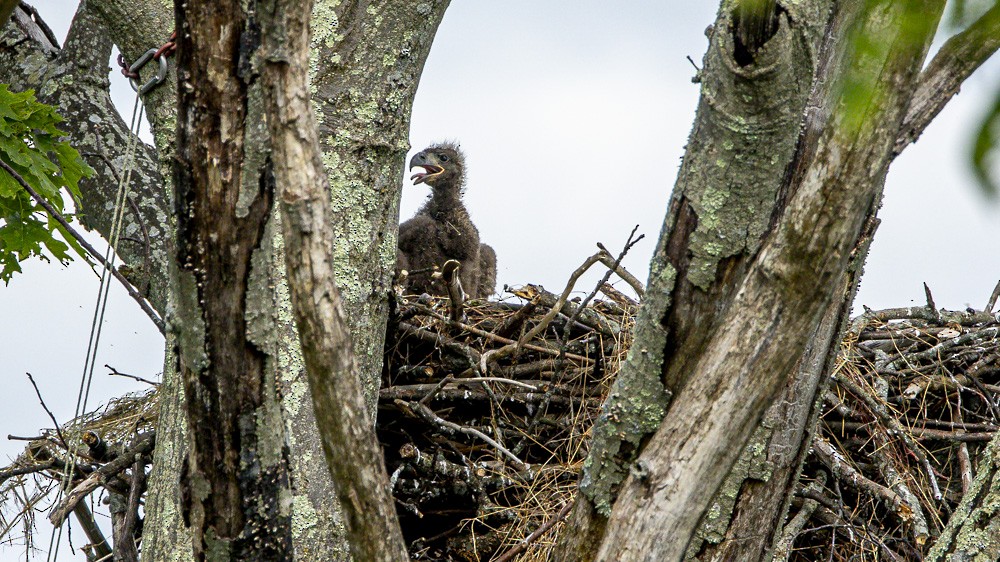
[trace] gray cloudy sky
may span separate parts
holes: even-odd
[[[415,151],[442,138],[459,140],[466,153],[469,180],[466,200],[483,240],[494,246],[498,255],[498,286],[537,282],[558,293],[570,273],[602,242],[616,252],[636,223],[646,237],[625,260],[626,267],[644,280],[692,120],[698,93],[686,55],[699,63],[707,43],[702,30],[713,20],[717,2],[620,1],[609,11],[607,1],[573,0],[453,1],[438,34],[415,101],[411,139]],[[879,227],[857,303],[879,308],[923,303],[922,281],[930,284],[940,307],[982,307],[1000,275],[1000,207],[986,202],[972,182],[965,160],[972,132],[1000,84],[1000,62],[993,60],[980,70],[919,141],[893,163]],[[1,412],[0,457],[16,456],[22,445],[1,440],[6,434],[31,435],[49,424],[23,373],[31,371],[61,423],[72,416],[97,288],[97,277],[81,264],[64,267],[35,261],[0,292]],[[162,340],[148,321],[115,286],[97,363],[154,379],[161,370]],[[77,2],[73,0],[46,0],[33,2],[60,37],[64,36]],[[144,386],[105,374],[98,368],[90,400],[92,405]],[[424,202],[428,188],[405,181],[401,216],[404,221]],[[118,83],[118,105],[131,109],[131,90]],[[601,272],[595,272],[577,286],[589,292]],[[0,559],[15,557],[20,550],[0,547]],[[75,560],[64,544],[59,560]],[[41,549],[48,544],[48,530],[38,537]],[[74,542],[82,543],[82,533],[74,532]]]

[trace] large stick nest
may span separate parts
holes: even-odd
[[[515,291],[520,302],[473,302],[465,322],[451,321],[447,299],[401,299],[390,342],[379,402],[378,427],[404,533],[414,558],[425,560],[490,560],[515,547],[571,503],[586,450],[586,438],[628,347],[635,304],[608,289],[617,301],[597,301],[581,311],[572,301],[563,306],[559,315],[549,314],[558,297],[531,285]],[[535,541],[523,560],[544,560],[554,533]],[[514,341],[536,328],[545,328],[533,339],[518,347]]]
[[[800,480],[785,537],[796,537],[790,551],[778,552],[795,560],[921,560],[940,533],[973,480],[977,458],[1000,427],[1000,322],[990,313],[936,311],[930,306],[867,312],[854,321],[842,343],[840,359],[832,375],[833,384],[822,396],[824,408],[820,425]]]
[[[506,302],[471,301],[460,311],[452,310],[449,298],[401,297],[390,322],[378,416],[378,432],[410,555],[421,560],[546,560],[575,492],[578,475],[587,452],[587,435],[630,344],[635,304],[609,288],[606,299],[579,305],[528,285]],[[865,313],[851,324],[842,344],[839,360],[822,395],[823,412],[777,549],[777,560],[920,560],[940,533],[974,477],[977,457],[1000,426],[1000,321],[985,312],[952,313],[921,307]],[[137,444],[155,421],[155,392],[125,399],[64,429],[62,439],[52,430],[30,443],[24,455],[0,474],[3,540],[31,540],[30,521],[35,508],[46,505],[70,458],[63,437],[76,452],[73,485],[112,465],[84,445],[86,430],[95,433],[107,449],[122,451]],[[112,475],[102,474],[100,493],[127,493],[132,477],[127,469]]]

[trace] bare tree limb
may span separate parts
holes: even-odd
[[[312,111],[308,78],[311,0],[296,1],[268,0],[261,7],[272,27],[263,33],[263,85],[268,127],[270,132],[274,178],[281,212],[288,285],[318,426],[327,462],[343,510],[352,555],[355,560],[403,560],[408,558],[376,437],[368,417],[350,333],[335,278],[333,220],[327,175],[321,160],[317,127]]]
[[[60,213],[34,190],[16,171],[5,162],[0,159],[0,167],[13,177],[22,188],[41,206],[45,209],[47,213],[59,223],[68,234],[96,260],[121,283],[132,299],[138,303],[141,309],[157,327],[161,334],[165,334],[165,326],[162,320],[145,299],[127,279],[72,227]]]
[[[641,281],[621,266],[619,262],[617,266],[614,258],[607,249],[599,242],[598,246],[603,252],[600,258],[601,262],[613,270],[620,277],[629,284],[640,298],[644,297],[645,289]]]
[[[1000,47],[1000,3],[994,3],[993,7],[963,31],[950,38],[941,48],[922,73],[903,122],[893,150],[898,155],[910,144],[916,141],[930,123],[959,91],[964,81]]]
[[[135,455],[145,455],[152,451],[155,445],[155,432],[151,431],[141,436],[132,446],[116,459],[103,465],[92,473],[82,482],[72,489],[50,514],[49,519],[55,527],[62,524],[68,514],[75,508],[76,504],[109,479],[128,468],[135,460]]]

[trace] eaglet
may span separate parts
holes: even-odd
[[[449,143],[434,144],[412,157],[409,168],[419,167],[425,171],[412,175],[413,184],[425,183],[433,189],[430,198],[414,217],[399,226],[397,271],[407,270],[407,292],[419,294],[447,295],[443,281],[431,277],[435,267],[440,268],[447,260],[454,259],[461,263],[460,280],[465,291],[471,298],[486,298],[493,293],[496,281],[496,254],[490,246],[480,243],[479,233],[461,199],[464,188],[464,156],[457,145]]]

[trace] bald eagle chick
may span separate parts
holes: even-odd
[[[457,145],[449,143],[434,144],[413,156],[409,168],[422,168],[423,172],[412,175],[413,184],[427,183],[432,189],[430,198],[414,217],[399,226],[397,272],[404,269],[409,273],[406,280],[408,292],[418,294],[447,295],[443,281],[431,277],[435,267],[440,268],[449,258],[461,262],[460,280],[465,291],[471,298],[486,298],[493,293],[496,281],[496,258],[494,250],[490,246],[480,243],[478,231],[461,199],[465,184],[464,156]]]

